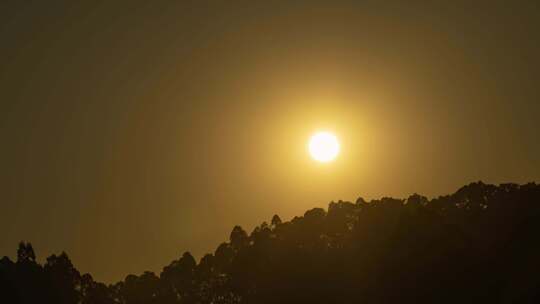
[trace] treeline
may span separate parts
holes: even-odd
[[[20,242],[15,262],[4,256],[0,261],[0,303],[113,304],[236,303],[540,303],[540,186],[533,183],[522,185],[513,184],[489,185],[479,182],[462,187],[454,194],[431,199],[415,194],[406,199],[385,198],[369,201],[360,198],[355,202],[331,202],[327,210],[316,208],[308,211],[302,216],[283,223],[277,214],[267,223],[262,223],[249,234],[237,225],[232,231],[229,241],[218,246],[214,253],[205,255],[198,263],[188,251],[174,260],[157,275],[151,272],[127,276],[125,280],[111,285],[95,282],[89,274],[80,274],[65,253],[50,256],[43,265],[38,264],[31,244]]]

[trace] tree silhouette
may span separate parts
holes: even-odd
[[[53,287],[55,303],[78,303],[80,298],[80,293],[77,291],[80,290],[81,278],[80,273],[75,268],[66,253],[62,252],[59,256],[53,255],[47,258],[46,264],[44,266],[44,271],[46,274],[48,280]]]
[[[35,262],[36,258],[32,245],[29,243],[23,242],[19,242],[19,247],[17,251],[17,262],[20,263],[33,263]]]
[[[196,262],[192,255],[189,252],[185,252],[179,260],[174,261],[168,266],[164,268],[160,276],[162,282],[165,286],[165,292],[168,292],[167,301],[171,301],[171,299],[175,299],[180,300],[184,303],[193,303],[194,301],[195,287],[194,282]]]
[[[513,184],[489,185],[478,182],[464,186],[453,194],[430,199],[415,193],[406,199],[384,198],[368,201],[360,198],[354,202],[331,202],[326,210],[317,208],[306,211],[304,215],[284,222],[275,214],[268,225],[265,221],[249,234],[238,225],[233,228],[228,242],[221,243],[213,254],[205,254],[199,262],[188,252],[164,267],[159,276],[151,272],[128,276],[122,281],[111,285],[95,282],[90,274],[80,274],[65,253],[49,256],[43,266],[37,263],[31,243],[21,242],[17,251],[17,261],[13,262],[7,257],[0,259],[0,303],[163,304],[208,303],[538,303],[540,299],[540,186],[533,183],[522,185]]]

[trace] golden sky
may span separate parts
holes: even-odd
[[[82,3],[7,1],[0,4],[0,136],[1,140],[0,159],[0,255],[14,255],[19,240],[31,240],[40,258],[65,249],[81,272],[91,272],[97,280],[114,281],[145,270],[157,271],[188,249],[197,257],[214,250],[237,223],[249,231],[276,213],[286,220],[313,207],[324,207],[332,200],[388,196],[405,197],[415,192],[430,196],[446,194],[467,183],[479,180],[490,183],[539,181],[540,175],[540,95],[538,84],[540,65],[540,11],[535,1],[477,4],[452,2],[445,5],[389,3],[382,5],[376,1],[307,1],[231,2],[179,1],[166,4],[131,0],[130,4],[93,1]],[[341,142],[341,154],[333,163],[322,165],[312,161],[305,148],[310,135],[319,129],[333,130]]]

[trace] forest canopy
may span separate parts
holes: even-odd
[[[112,304],[237,303],[435,303],[540,303],[540,186],[534,183],[490,185],[478,182],[464,186],[453,194],[430,199],[416,193],[406,199],[384,198],[368,201],[360,198],[353,202],[339,201],[330,203],[327,210],[317,208],[306,211],[304,215],[283,222],[277,214],[248,233],[238,225],[233,228],[229,240],[219,245],[213,253],[206,254],[198,261],[187,251],[156,274],[148,271],[138,275],[130,274],[122,281],[109,285],[95,281],[90,274],[81,274],[65,252],[48,257],[43,265],[38,263],[31,242],[20,242],[15,262],[4,256],[0,261],[0,303]]]

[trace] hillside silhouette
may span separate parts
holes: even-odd
[[[283,223],[277,214],[268,223],[264,222],[249,234],[239,226],[234,227],[227,242],[220,244],[214,253],[203,256],[198,263],[188,251],[167,265],[159,274],[145,272],[140,275],[128,275],[123,281],[109,285],[94,281],[90,274],[80,274],[65,253],[48,257],[43,265],[37,264],[33,246],[25,241],[19,244],[16,262],[4,256],[0,261],[0,303],[113,304],[234,303],[540,303],[540,185],[533,183],[522,185],[512,184],[490,185],[478,182],[463,187],[453,194],[431,199],[415,194],[405,199],[384,198],[368,201],[360,198],[355,202],[331,202],[326,210],[319,208],[308,210],[304,215]]]

